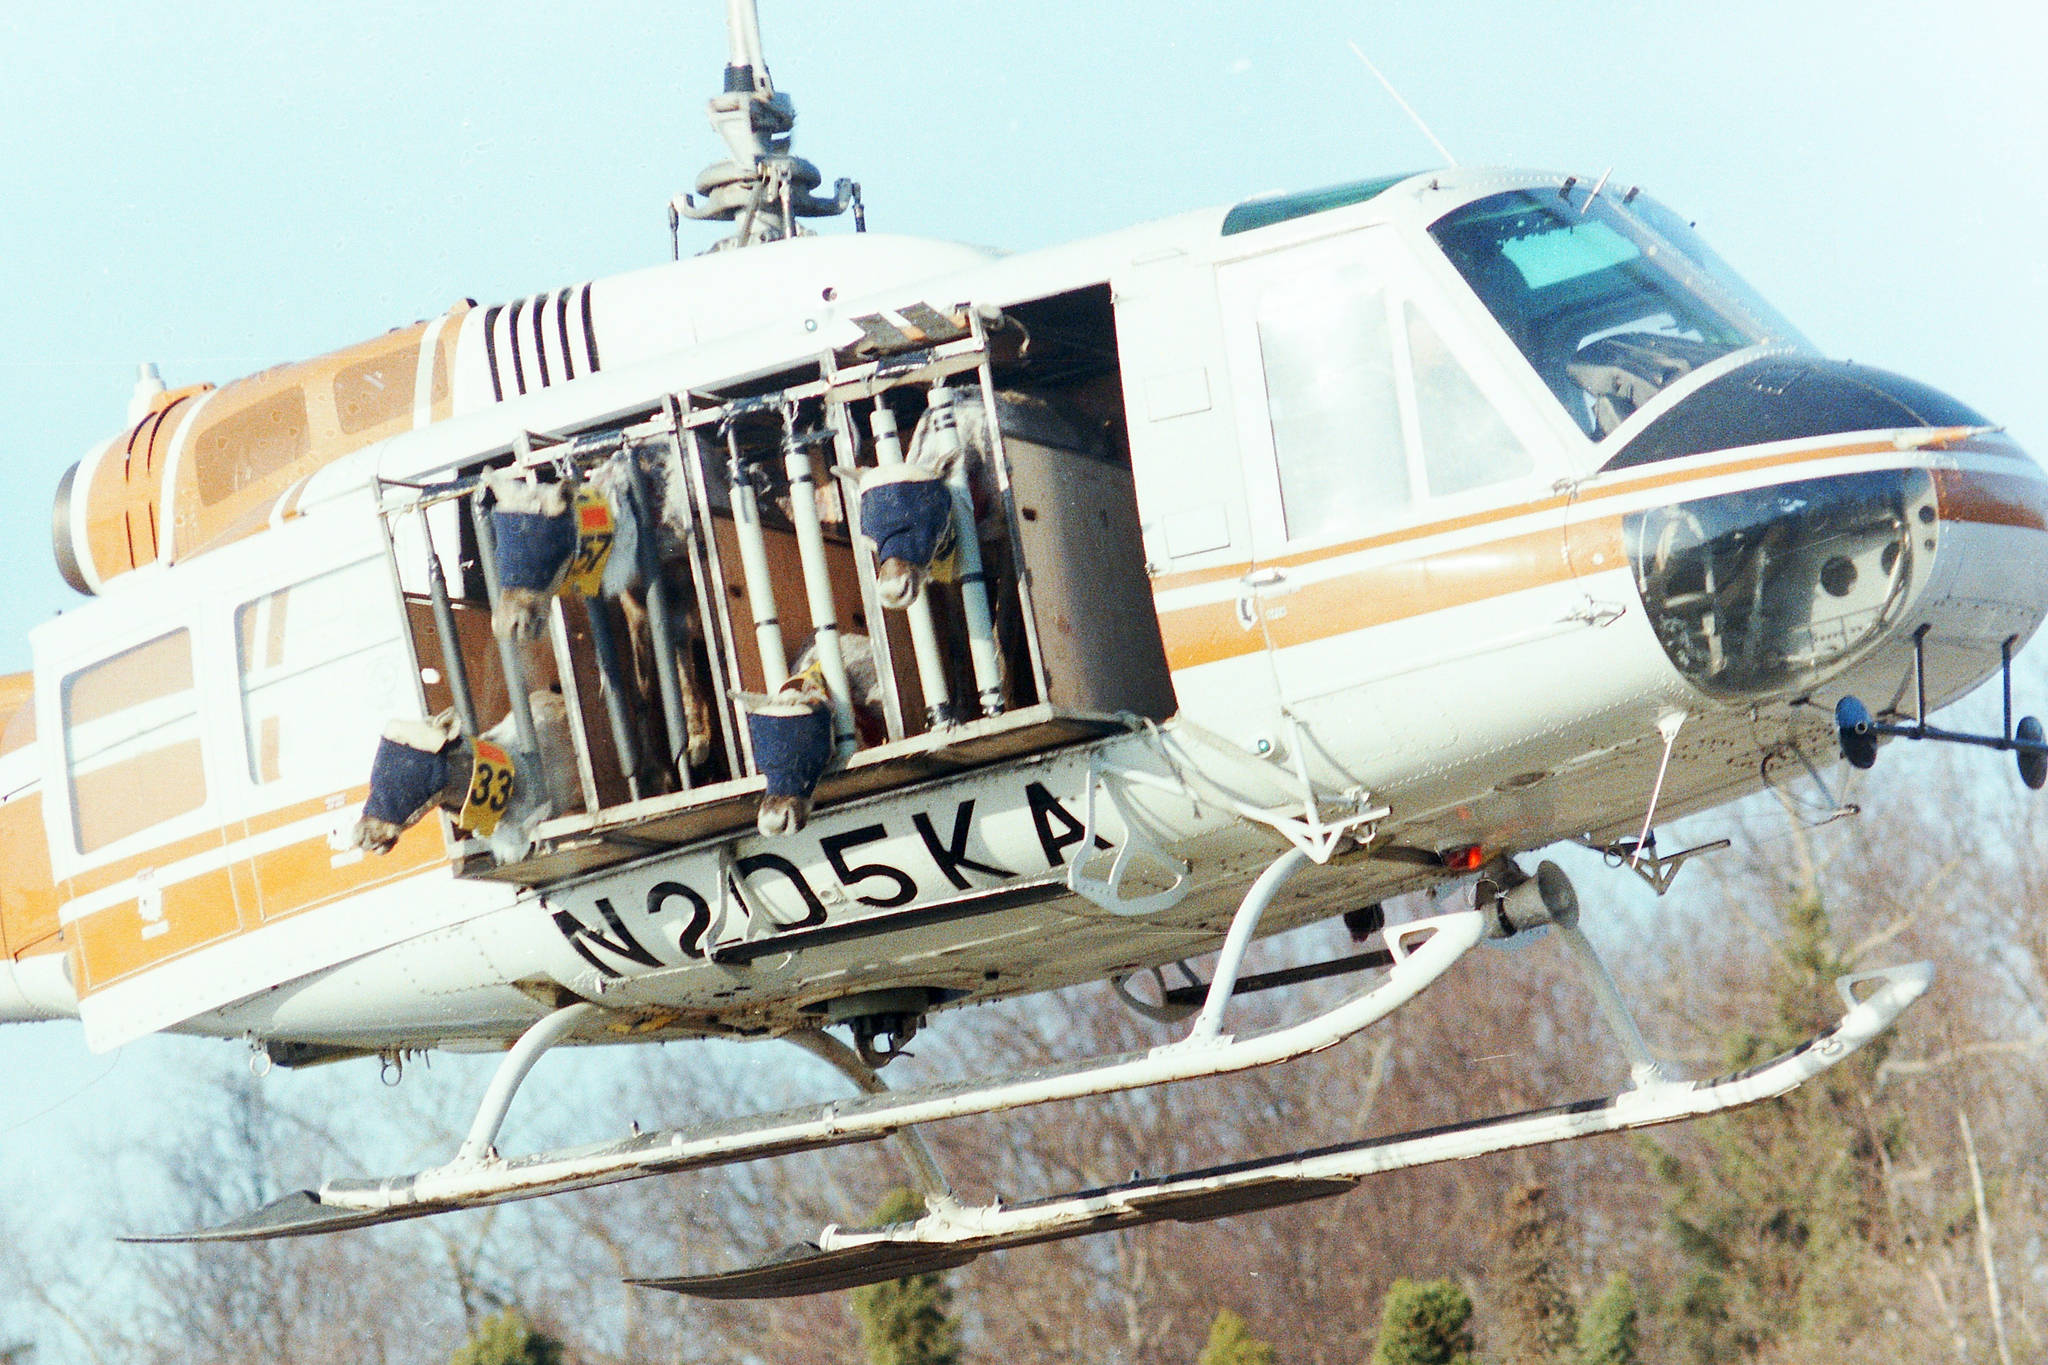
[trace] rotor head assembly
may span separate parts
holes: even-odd
[[[673,249],[680,257],[679,226],[682,219],[737,223],[735,232],[709,249],[724,250],[799,235],[798,219],[836,216],[853,206],[860,224],[859,187],[849,179],[838,179],[829,198],[815,193],[823,180],[818,167],[790,152],[796,113],[789,95],[775,90],[763,56],[755,0],[727,0],[730,53],[722,88],[708,103],[709,119],[729,154],[698,173],[693,192],[675,196],[669,206]]]

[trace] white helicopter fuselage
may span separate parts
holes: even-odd
[[[885,237],[806,238],[713,255],[489,309],[464,308],[341,357],[311,380],[169,397],[75,472],[60,529],[75,577],[99,595],[34,631],[35,689],[0,747],[2,1019],[78,1017],[96,1048],[164,1029],[250,1040],[288,1062],[348,1051],[500,1047],[568,999],[605,1005],[607,1024],[582,1041],[777,1034],[912,993],[912,1013],[1101,979],[1216,949],[1247,884],[1290,840],[1317,856],[1260,925],[1268,932],[1335,915],[1573,836],[1605,847],[1835,760],[1834,699],[1854,693],[1910,711],[1916,672],[1932,707],[1977,686],[2048,612],[2048,483],[2024,453],[1940,394],[1820,360],[1780,328],[1724,336],[1687,318],[1687,286],[1723,308],[1697,258],[1659,265],[1651,210],[1556,177],[1460,171],[1199,213],[1025,256]],[[1111,413],[1173,704],[1165,713],[951,762],[995,721],[900,740],[930,761],[892,781],[823,801],[796,835],[644,839],[591,814],[558,842],[556,873],[509,880],[478,870],[476,845],[432,819],[381,858],[348,846],[380,726],[423,707],[436,662],[413,649],[399,595],[411,572],[379,532],[379,487],[438,479],[541,433],[591,432],[670,395],[734,391],[861,338],[859,322],[921,303],[1030,317],[1034,345],[1092,356]],[[237,433],[298,422],[297,454],[236,464]],[[1660,346],[1673,371],[1651,384],[1623,352]],[[1510,263],[1517,313],[1487,281]]]

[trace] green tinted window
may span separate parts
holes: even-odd
[[[1411,177],[1414,172],[1399,175],[1324,187],[1298,193],[1268,196],[1239,203],[1228,212],[1221,227],[1221,235],[1231,235],[1318,213],[1369,201],[1388,189]]]

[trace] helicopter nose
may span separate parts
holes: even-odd
[[[1603,472],[1713,452],[1851,433],[1990,428],[1989,419],[1959,400],[1919,381],[1869,366],[1795,354],[1764,356],[1718,376],[1665,409],[1632,436],[1604,463]]]
[[[1712,698],[1737,703],[1801,696],[1837,682],[1888,695],[1910,663],[1917,633],[1933,705],[1960,694],[1997,669],[2002,651],[2026,640],[2048,611],[2048,479],[2016,444],[1988,428],[1979,415],[1932,389],[1861,367],[1803,360],[1794,371],[1707,385],[1674,407],[1629,445],[1656,434],[1664,455],[1726,453],[1749,472],[1736,488],[1717,477],[1713,494],[1644,509],[1624,517],[1624,539],[1637,586],[1660,645],[1685,681]],[[1936,425],[1919,414],[1961,419]]]
[[[1648,509],[1624,518],[1624,536],[1639,591],[1658,640],[1683,678],[1710,697],[1739,702],[1804,690],[1880,641],[1928,581],[1940,535],[1933,477],[1927,469],[1894,469],[1779,482]]]

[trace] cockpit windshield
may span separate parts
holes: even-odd
[[[1590,437],[1603,439],[1671,382],[1722,356],[1766,342],[1804,346],[1804,340],[1677,217],[1634,191],[1620,200],[1568,185],[1564,189],[1530,188],[1496,194],[1455,209],[1430,226],[1432,236],[1544,381]]]

